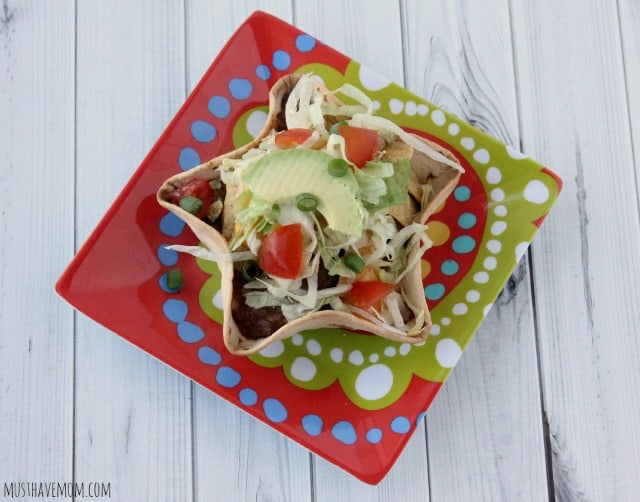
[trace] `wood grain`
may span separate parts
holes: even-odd
[[[74,12],[72,3],[37,6],[30,2],[5,2],[0,11],[0,183],[3,191],[0,219],[0,364],[0,480],[7,483],[33,479],[72,480],[73,408],[73,314],[53,292],[54,283],[73,253],[73,186],[74,140]]]
[[[79,2],[77,17],[77,231],[79,243],[92,230],[184,100],[184,26],[183,9],[181,3],[148,1],[134,3],[120,1],[95,3]],[[76,477],[82,481],[101,480],[110,482],[114,498],[121,500],[192,500],[191,386],[188,380],[80,315],[77,322],[75,443]]]
[[[544,403],[550,434],[554,490],[557,500],[632,500],[640,492],[640,441],[638,336],[640,293],[640,232],[637,209],[629,202],[638,200],[633,162],[617,10],[603,2],[561,3],[546,1],[530,4],[512,3],[514,42],[518,59],[522,137],[525,151],[556,169],[565,181],[565,189],[533,248],[533,259]]]
[[[544,443],[533,315],[528,266],[526,258],[516,270],[427,416],[431,494],[434,500],[543,500],[547,492]],[[508,4],[502,0],[481,3],[466,1],[407,2],[404,14],[405,54],[408,87],[482,130],[517,148],[519,140],[517,106]]]

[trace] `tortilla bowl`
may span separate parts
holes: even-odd
[[[269,113],[265,124],[258,136],[248,144],[167,179],[157,191],[157,201],[161,206],[174,214],[188,225],[207,250],[221,259],[216,260],[221,274],[221,290],[223,317],[223,336],[225,345],[231,354],[247,355],[260,351],[277,340],[282,340],[302,331],[319,328],[337,328],[379,336],[400,343],[422,343],[429,334],[432,324],[424,293],[419,259],[415,259],[418,248],[410,250],[407,263],[414,263],[398,283],[400,292],[414,317],[420,317],[420,330],[409,335],[390,329],[351,311],[323,309],[313,311],[285,323],[265,336],[257,338],[251,332],[250,323],[240,318],[247,315],[247,308],[240,305],[242,283],[239,279],[239,271],[232,261],[224,258],[232,253],[229,243],[234,226],[233,206],[235,194],[225,190],[222,213],[214,226],[176,204],[170,196],[191,180],[198,179],[221,185],[221,165],[225,159],[239,159],[258,146],[269,135],[286,129],[285,106],[292,91],[303,76],[292,73],[278,80],[269,93]],[[429,218],[444,202],[458,184],[462,171],[455,156],[441,146],[422,138],[418,138],[448,161],[436,159],[419,150],[400,143],[389,145],[387,157],[407,155],[410,159],[409,195],[405,204],[393,206],[388,212],[401,228],[413,222],[425,224]],[[321,83],[317,81],[317,90],[322,92],[326,100],[340,105],[341,101],[323,88]],[[248,312],[254,322],[261,317]],[[254,314],[263,309],[255,309]]]

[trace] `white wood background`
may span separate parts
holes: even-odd
[[[639,0],[405,0],[357,1],[69,0],[4,0],[0,8],[0,425],[0,481],[111,482],[111,499],[129,501],[324,501],[353,500],[406,501],[529,500],[640,501],[640,229],[638,157],[640,150],[640,8]],[[53,293],[54,283],[231,34],[255,8],[273,13],[553,168],[565,180],[564,191],[536,239],[427,415],[426,428],[417,432],[388,476],[376,487],[363,484],[256,421],[74,311]]]

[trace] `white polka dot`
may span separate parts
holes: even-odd
[[[306,345],[307,349],[310,354],[315,356],[320,354],[322,350],[322,348],[318,341],[314,340],[309,340]]]
[[[485,318],[491,309],[493,305],[493,303],[486,305],[483,309],[483,316],[484,314]]]
[[[291,373],[294,378],[300,381],[307,382],[313,379],[317,372],[316,365],[309,358],[303,357],[297,357],[293,362],[291,368]]]
[[[367,400],[377,400],[382,398],[389,393],[393,386],[393,373],[390,368],[383,364],[376,364],[363,369],[357,377],[355,383],[355,389],[359,396]]]
[[[471,290],[467,292],[466,296],[466,300],[469,302],[474,303],[480,300],[480,293],[476,290]]]
[[[359,78],[362,85],[368,90],[373,91],[377,91],[382,89],[386,87],[390,84],[389,80],[376,72],[362,65],[359,70]]]
[[[445,326],[447,326],[451,324],[451,319],[447,317],[443,317],[442,319],[441,317],[441,324]]]
[[[531,180],[526,186],[524,190],[524,198],[528,201],[537,204],[542,204],[546,202],[549,198],[549,190],[545,184],[538,180]]]
[[[483,265],[486,270],[493,270],[495,269],[497,265],[497,261],[495,257],[488,257],[484,260]]]
[[[217,309],[222,310],[223,308],[222,298],[222,294],[221,290],[218,290],[215,294],[212,301],[213,304]]]
[[[522,242],[518,244],[517,244],[515,249],[516,261],[519,261],[526,252],[529,246],[529,242]]]
[[[521,152],[507,145],[506,149],[509,156],[514,159],[519,160],[526,158],[527,158],[527,156]]]
[[[418,342],[413,344],[414,347],[421,347],[426,344],[426,340],[422,340],[424,341]]]
[[[448,132],[453,136],[459,134],[460,130],[460,128],[458,124],[456,123],[451,123],[448,127]]]
[[[505,217],[507,214],[507,210],[506,206],[502,205],[497,205],[494,209],[494,214],[497,216],[501,217]]]
[[[422,116],[424,116],[429,112],[429,108],[424,104],[419,104],[417,108],[417,113]]]
[[[445,124],[446,120],[445,114],[440,110],[434,110],[431,114],[431,118],[435,125],[441,126]]]
[[[494,254],[498,254],[501,250],[502,246],[501,242],[496,240],[489,240],[486,244],[487,249],[492,253]]]
[[[330,357],[333,362],[337,363],[341,363],[343,359],[343,353],[342,349],[338,348],[332,348],[330,352]]]
[[[490,192],[490,196],[492,200],[499,202],[503,200],[505,196],[505,192],[501,189],[499,188],[495,188]]]
[[[376,353],[369,355],[369,360],[371,363],[375,363],[378,362],[379,358],[379,355]]]
[[[411,348],[410,344],[406,343],[402,343],[399,348],[399,354],[405,356],[403,355],[407,355],[410,352]]]
[[[474,159],[478,162],[482,164],[486,164],[489,162],[490,158],[489,152],[486,149],[482,148],[477,150],[476,150],[473,155]]]
[[[378,100],[373,100],[372,103],[372,108],[374,111],[378,111],[380,109],[381,105],[380,101]]]
[[[391,346],[387,346],[384,350],[384,352],[385,356],[389,357],[393,357],[396,355],[396,351],[395,347]]]
[[[249,116],[247,120],[246,126],[247,130],[252,137],[256,138],[261,131],[267,119],[267,113],[261,110],[257,110],[252,112]]]
[[[436,336],[440,334],[441,330],[440,325],[438,324],[433,324],[430,331],[430,334]]]
[[[364,357],[361,351],[357,350],[355,350],[350,353],[348,357],[349,362],[354,365],[359,366],[363,364],[364,362]]]
[[[464,148],[468,150],[472,150],[475,146],[475,141],[470,137],[463,137],[460,142],[460,143]]]
[[[277,340],[266,347],[259,352],[263,356],[269,358],[274,358],[280,356],[284,351],[284,344],[281,340]]]
[[[300,334],[294,334],[292,338],[292,343],[297,346],[299,346],[303,344],[304,340],[302,335]]]
[[[439,341],[436,347],[435,353],[438,363],[445,368],[452,368],[457,362],[462,354],[462,350],[456,341],[450,338],[446,338]]]
[[[489,280],[489,276],[486,272],[482,271],[483,272],[477,272],[473,277],[474,282],[482,284],[487,283]]]
[[[416,114],[417,112],[417,104],[413,101],[408,101],[405,106],[405,112],[408,116],[412,116]]]
[[[396,98],[392,98],[389,102],[389,107],[392,114],[398,114],[402,111],[403,107],[403,105],[402,101],[401,101]]]
[[[502,177],[501,172],[497,167],[493,166],[487,170],[486,177],[487,182],[491,184],[496,184],[500,182]]]
[[[463,315],[467,313],[468,312],[468,308],[466,304],[461,302],[454,305],[452,311],[455,315]]]
[[[503,233],[506,230],[507,226],[506,222],[502,221],[497,221],[492,224],[490,232],[494,235],[499,235]]]

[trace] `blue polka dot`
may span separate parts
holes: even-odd
[[[429,284],[425,289],[425,295],[428,300],[438,300],[443,296],[445,292],[445,288],[443,284],[439,283],[435,283],[433,284]]]
[[[458,237],[453,241],[452,246],[453,250],[457,253],[461,254],[465,254],[471,252],[475,248],[476,244],[475,240],[469,236],[464,235]]]
[[[249,80],[240,78],[233,78],[229,83],[229,90],[231,94],[235,99],[239,100],[243,100],[248,98],[251,94],[253,90],[253,86]]]
[[[454,275],[458,272],[459,268],[459,266],[457,262],[453,260],[446,260],[442,263],[441,268],[441,272],[446,275],[450,276]]]
[[[219,364],[222,360],[221,356],[217,351],[210,347],[206,346],[201,346],[198,351],[198,358],[204,363],[210,365],[215,365]]]
[[[216,117],[221,119],[226,118],[230,114],[231,106],[229,101],[227,98],[220,96],[213,96],[209,101],[208,106],[209,112]]]
[[[391,431],[402,434],[409,432],[411,426],[410,422],[407,418],[403,416],[399,416],[394,419],[391,424]]]
[[[320,435],[322,431],[323,424],[323,420],[318,415],[310,414],[302,417],[302,426],[305,431],[310,435],[315,437]]]
[[[285,70],[290,67],[291,61],[291,57],[286,51],[282,50],[276,50],[273,55],[272,63],[275,68],[279,70]]]
[[[301,52],[308,52],[312,50],[315,46],[316,42],[314,38],[306,34],[300,34],[296,39],[295,44],[297,49]]]
[[[338,421],[332,428],[331,432],[333,437],[345,444],[352,445],[357,441],[357,436],[354,427],[350,422],[346,421]]]
[[[268,66],[262,64],[262,65],[257,66],[256,71],[256,76],[262,80],[268,80],[271,76],[271,72]]]
[[[190,147],[185,147],[180,152],[178,161],[181,168],[186,171],[200,164],[200,157],[196,150]]]
[[[252,406],[256,404],[258,400],[257,393],[253,389],[249,388],[243,388],[239,393],[239,398],[241,403],[246,406]]]
[[[160,263],[166,266],[172,266],[176,264],[179,256],[177,251],[170,249],[166,249],[166,244],[163,244],[158,247],[157,252],[157,256]]]
[[[241,375],[236,371],[230,367],[226,366],[221,366],[218,370],[216,374],[216,381],[222,386],[228,388],[232,388],[236,386],[240,383],[241,379]]]
[[[193,323],[187,321],[183,321],[178,323],[177,329],[178,335],[183,342],[188,343],[194,343],[199,341],[203,339],[205,335],[203,330],[197,325]]]
[[[373,428],[369,430],[368,430],[366,434],[366,438],[368,442],[372,444],[376,444],[380,442],[382,438],[382,430],[378,428]]]
[[[216,137],[217,133],[215,127],[211,124],[205,121],[201,120],[197,120],[192,123],[191,128],[191,132],[193,136],[197,141],[202,142],[208,142],[213,141]]]
[[[188,313],[188,306],[183,300],[170,299],[165,301],[162,307],[163,312],[166,317],[170,320],[175,323],[180,323],[184,321]]]
[[[472,213],[463,213],[458,220],[458,226],[463,229],[467,230],[475,226],[477,220],[476,216]]]
[[[286,420],[288,415],[287,411],[283,404],[279,400],[272,398],[267,398],[263,403],[263,409],[267,417],[270,421],[278,423],[282,422]]]
[[[425,419],[426,415],[426,411],[421,411],[423,412],[419,413],[416,419],[416,425],[420,425],[423,420]]]
[[[162,233],[168,236],[175,237],[179,236],[183,231],[185,226],[185,222],[172,213],[169,212],[164,216],[160,219],[159,227]]]
[[[454,196],[457,201],[462,202],[468,201],[471,195],[471,190],[466,186],[459,186],[455,189],[454,194]]]
[[[166,292],[169,293],[174,293],[179,291],[183,288],[181,286],[179,287],[170,289],[168,286],[167,279],[167,274],[165,273],[160,277],[158,282],[161,289]]]

